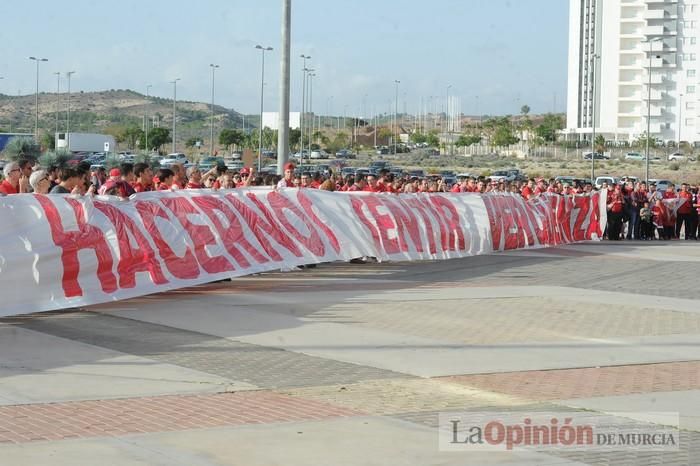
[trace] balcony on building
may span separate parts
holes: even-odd
[[[655,9],[651,9],[647,10],[644,14],[644,19],[649,20],[674,20],[678,18],[677,9],[676,5],[672,5],[664,8]]]
[[[677,31],[674,23],[670,23],[672,24],[660,25],[647,26],[641,30],[644,34],[644,35],[653,37],[664,36],[672,36],[677,35]]]

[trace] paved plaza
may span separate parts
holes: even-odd
[[[700,464],[700,243],[678,242],[589,243],[535,251],[521,251],[441,262],[332,264],[291,272],[270,273],[82,309],[5,318],[0,324],[0,465],[181,465],[186,466],[241,465],[680,465]],[[522,452],[440,451],[438,443],[438,412],[584,412],[591,416],[620,412],[680,412],[681,448],[662,452],[642,451],[547,450]]]

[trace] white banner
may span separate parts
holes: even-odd
[[[514,195],[432,194],[393,195],[362,193],[337,193],[308,189],[252,189],[227,191],[189,191],[141,193],[126,201],[111,197],[87,197],[28,195],[0,196],[0,293],[2,297],[1,316],[81,306],[139,296],[223,279],[306,264],[349,260],[368,255],[389,261],[449,259],[525,247],[541,247],[601,237],[605,224],[605,211],[599,209],[599,195],[575,197],[545,196],[533,202]]]

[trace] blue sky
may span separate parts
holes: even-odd
[[[529,104],[534,112],[552,111],[556,95],[557,111],[565,111],[568,16],[568,2],[564,0],[435,0],[431,1],[361,0],[292,0],[292,110],[300,110],[302,69],[300,54],[312,55],[310,65],[318,73],[314,81],[314,110],[318,113],[357,114],[368,113],[389,111],[394,94],[394,80],[400,80],[399,106],[415,114],[421,98],[444,104],[448,84],[452,95],[460,96],[462,112],[472,114],[483,114],[517,113],[521,104]],[[6,12],[0,34],[3,53],[0,57],[0,93],[16,95],[35,92],[35,64],[26,57],[38,56],[50,59],[40,67],[40,90],[55,92],[57,79],[53,72],[74,70],[72,90],[132,89],[144,93],[149,83],[153,95],[172,97],[172,85],[167,83],[179,77],[178,99],[211,101],[211,62],[221,65],[216,74],[216,103],[248,113],[259,112],[261,53],[253,48],[258,43],[275,48],[266,57],[266,112],[278,109],[281,0],[219,0],[187,1],[141,0],[101,1],[97,0],[35,1],[15,2]]]

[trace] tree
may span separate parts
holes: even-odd
[[[199,138],[195,137],[191,137],[186,140],[185,145],[186,148],[192,148],[196,146],[199,141]]]
[[[301,138],[301,130],[299,129],[290,129],[289,134],[289,141],[290,147],[294,147],[300,144]]]
[[[29,137],[17,137],[11,139],[6,146],[4,151],[8,159],[14,161],[21,159],[27,159],[33,162],[37,161],[41,153],[41,146],[35,142],[33,138]]]
[[[41,137],[41,145],[45,148],[49,150],[55,150],[55,137],[53,134],[49,133],[43,133]]]
[[[169,129],[161,127],[155,128],[149,131],[149,144],[159,152],[161,151],[161,147],[166,144],[172,142],[172,140]]]
[[[498,126],[495,130],[491,141],[492,145],[497,146],[509,146],[518,142],[520,140],[516,137],[515,137],[511,128],[510,125],[504,126]]]
[[[528,115],[531,109],[530,108],[528,105],[523,105],[520,110],[521,114],[524,115]]]
[[[120,141],[126,143],[130,150],[135,148],[140,141],[145,140],[145,136],[144,132],[139,127],[135,126],[129,126],[122,131],[120,135]]]
[[[244,142],[245,136],[242,131],[235,129],[225,128],[220,131],[219,137],[219,144],[226,146],[227,150],[229,150],[231,146],[235,146],[240,145]]]
[[[606,141],[604,136],[599,134],[596,138],[595,141],[595,146],[594,151],[599,152],[604,152]]]
[[[436,131],[432,131],[426,135],[426,141],[430,147],[437,147],[439,144],[439,139],[438,135]]]
[[[421,144],[427,142],[427,137],[425,134],[418,132],[414,132],[416,133],[411,134],[411,141],[417,144]]]
[[[548,142],[554,142],[557,138],[557,132],[564,127],[564,123],[562,115],[551,114],[546,114],[541,124],[536,127],[536,135]]]
[[[481,142],[481,137],[477,135],[466,135],[462,134],[454,144],[458,147],[468,147],[474,144],[477,144]]]

